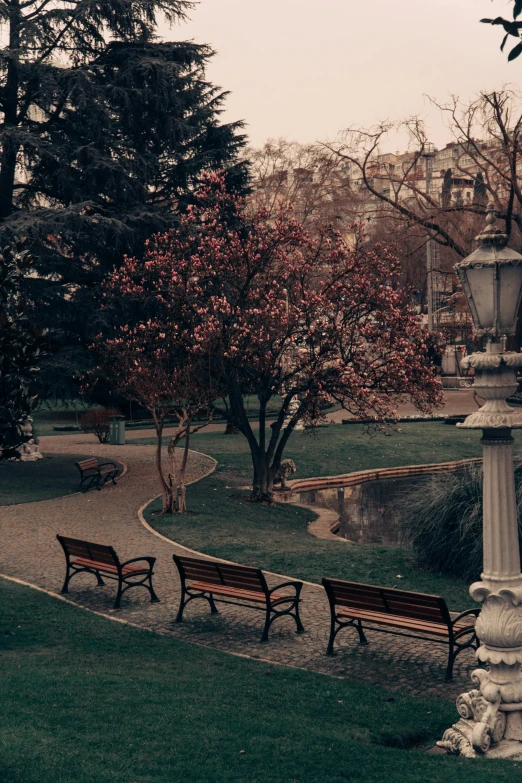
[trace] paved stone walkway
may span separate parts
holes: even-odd
[[[130,445],[115,447],[94,443],[90,435],[42,437],[42,452],[89,454],[125,462],[129,469],[115,487],[107,486],[102,490],[29,504],[3,507],[0,511],[0,573],[20,579],[59,594],[64,576],[64,556],[54,535],[59,533],[113,545],[122,559],[145,555],[157,556],[155,588],[162,603],[150,604],[145,589],[131,590],[125,594],[120,612],[112,610],[116,584],[109,582],[98,588],[93,577],[81,574],[72,580],[68,598],[79,605],[138,625],[144,628],[224,651],[355,680],[417,695],[429,695],[451,700],[470,686],[469,672],[476,667],[472,651],[464,651],[456,661],[454,683],[443,684],[447,648],[440,645],[368,631],[369,646],[360,647],[356,642],[354,632],[347,629],[338,636],[338,654],[332,658],[324,655],[329,629],[329,611],[323,588],[305,584],[303,591],[302,619],[307,633],[296,636],[294,622],[288,617],[274,622],[268,643],[259,643],[264,618],[262,613],[221,603],[219,615],[210,616],[206,602],[194,602],[186,609],[184,623],[177,625],[173,622],[179,600],[179,582],[171,555],[184,549],[151,533],[139,522],[138,509],[158,492],[152,447]],[[191,452],[189,466],[190,480],[196,480],[212,468],[213,460],[204,455]],[[275,585],[280,579],[271,575],[268,582]]]

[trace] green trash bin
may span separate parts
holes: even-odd
[[[110,427],[109,440],[111,445],[125,445],[125,417],[122,415],[114,415],[110,417]]]

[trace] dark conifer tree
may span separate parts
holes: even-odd
[[[486,205],[487,201],[487,192],[485,183],[483,175],[480,170],[475,177],[474,184],[473,203],[479,204]]]
[[[450,168],[445,171],[443,181],[441,195],[441,202],[443,207],[447,207],[451,204],[452,192],[452,169]]]
[[[31,262],[28,252],[15,247],[4,247],[0,253],[0,460],[18,456],[17,449],[27,438],[24,434],[23,425],[37,402],[37,397],[34,393],[34,385],[38,370],[37,365],[40,357],[39,336],[30,328],[28,317],[29,304],[20,293],[20,281]]]
[[[197,176],[205,169],[226,169],[231,185],[244,188],[247,173],[237,156],[243,146],[242,123],[219,123],[225,94],[205,80],[205,67],[213,52],[209,46],[187,42],[163,43],[155,41],[156,17],[160,14],[171,22],[181,19],[192,4],[184,0],[101,0],[95,3],[83,0],[0,0],[0,17],[7,35],[0,59],[0,244],[23,238],[34,259],[34,267],[25,278],[38,325],[48,330],[47,388],[60,393],[76,370],[81,372],[88,361],[87,346],[98,329],[100,283],[125,254],[139,255],[147,237],[174,224],[177,209],[185,207]]]

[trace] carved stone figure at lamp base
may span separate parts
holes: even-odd
[[[468,416],[460,427],[483,430],[484,463],[483,468],[483,507],[484,569],[480,580],[470,587],[471,597],[484,603],[476,624],[476,631],[480,644],[476,657],[490,669],[477,669],[472,674],[474,689],[457,697],[457,708],[461,719],[445,732],[438,745],[449,752],[468,757],[484,755],[522,760],[522,577],[520,571],[520,561],[511,428],[522,428],[522,414],[510,407],[505,399],[517,390],[515,370],[522,366],[522,354],[502,352],[501,343],[490,343],[487,352],[464,357],[463,365],[475,368],[475,390],[486,402],[480,410]]]

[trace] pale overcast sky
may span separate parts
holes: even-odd
[[[503,29],[478,23],[481,17],[511,16],[512,2],[502,0],[328,0],[202,0],[191,13],[191,22],[161,31],[166,40],[187,39],[210,44],[218,52],[207,71],[209,79],[231,93],[227,101],[226,120],[244,119],[251,144],[259,147],[267,138],[284,137],[304,143],[334,137],[339,130],[352,124],[369,125],[382,119],[397,119],[419,112],[429,120],[432,141],[440,147],[451,138],[426,100],[425,93],[443,100],[451,92],[467,99],[482,89],[498,88],[507,82],[522,87],[522,57],[509,65],[499,49]]]

